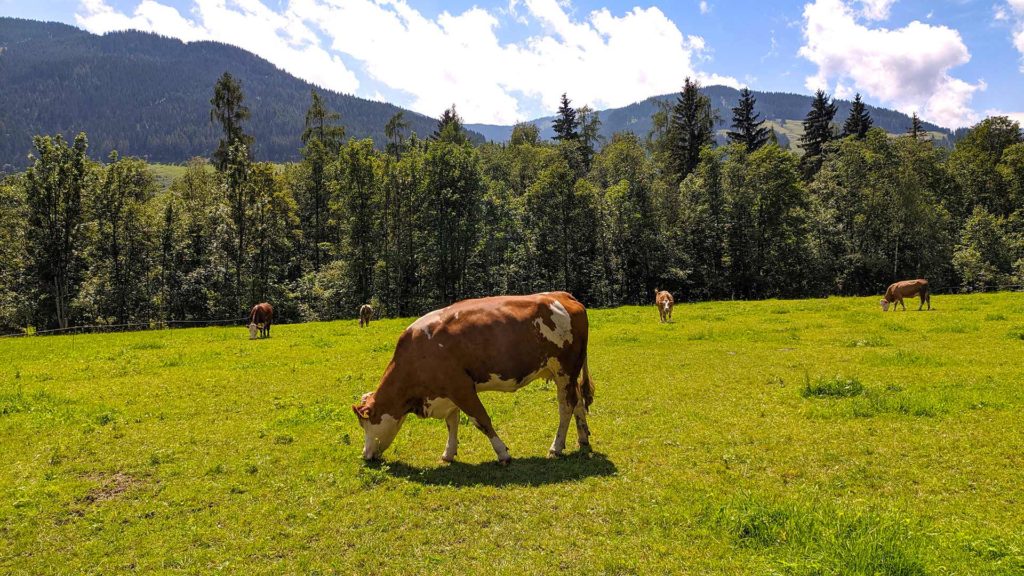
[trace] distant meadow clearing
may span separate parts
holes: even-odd
[[[597,390],[590,418],[594,454],[579,455],[572,426],[566,458],[546,459],[557,421],[554,387],[540,381],[514,394],[488,393],[481,396],[515,460],[500,468],[487,439],[469,425],[462,428],[458,463],[440,464],[446,433],[443,421],[409,418],[382,464],[365,465],[361,459],[362,433],[349,406],[375,386],[408,319],[382,320],[361,331],[354,321],[275,326],[270,340],[250,341],[242,326],[0,340],[0,574],[222,573],[255,574],[1023,574],[1024,565],[1024,293],[932,297],[933,312],[880,312],[876,297],[677,305],[672,324],[659,324],[654,306],[592,310],[589,361]]]

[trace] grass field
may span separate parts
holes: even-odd
[[[380,321],[361,331],[353,321],[274,327],[272,340],[249,341],[243,327],[0,340],[0,574],[62,574],[142,572],[272,574],[1024,574],[1024,294],[933,297],[935,311],[881,314],[874,298],[680,305],[673,324],[659,325],[654,307],[591,311],[590,369],[598,387],[590,418],[594,455],[545,459],[557,421],[553,386],[538,382],[515,394],[488,393],[482,397],[515,459],[507,469],[496,465],[490,443],[471,426],[463,426],[458,464],[439,464],[446,437],[443,421],[410,419],[381,465],[366,466],[360,460],[361,432],[349,405],[375,385],[407,320]]]

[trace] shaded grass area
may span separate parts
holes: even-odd
[[[383,463],[364,466],[359,457],[363,437],[349,406],[376,384],[408,319],[380,321],[361,331],[354,321],[277,326],[270,340],[250,341],[242,327],[0,340],[0,555],[0,574],[93,573],[550,574],[1024,574],[1022,427],[1024,296],[1011,294],[934,297],[932,312],[880,313],[875,298],[685,304],[676,307],[672,324],[659,324],[654,306],[591,311],[590,362],[597,389],[590,419],[595,452],[545,459],[557,420],[554,386],[538,382],[514,394],[488,393],[482,398],[515,460],[508,468],[496,465],[490,444],[469,425],[462,428],[458,463],[448,466],[437,462],[447,435],[442,421],[409,419]]]

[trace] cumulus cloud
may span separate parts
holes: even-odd
[[[1015,47],[1022,56],[1024,56],[1024,0],[1008,0],[1005,6],[999,4],[995,8],[995,19],[998,21],[1013,22],[1012,35],[1012,41]],[[1024,73],[1024,60],[1023,58],[1020,70]]]
[[[603,7],[577,19],[569,3],[557,0],[510,0],[506,8],[490,11],[477,7],[455,14],[445,11],[435,18],[426,17],[404,0],[289,0],[280,11],[268,8],[264,0],[194,0],[191,19],[154,0],[143,0],[131,15],[116,11],[102,0],[83,0],[77,22],[93,32],[137,28],[189,40],[214,39],[248,49],[295,75],[330,89],[361,94],[359,80],[344,63],[356,61],[364,78],[408,96],[408,102],[398,102],[434,117],[454,102],[467,122],[509,123],[556,110],[561,93],[566,91],[575,104],[601,108],[624,105],[649,96],[678,90],[687,74],[704,82],[739,86],[734,78],[700,72],[696,64],[708,60],[710,52],[700,36],[686,35],[657,7],[639,8],[618,15]],[[540,32],[517,42],[504,43],[496,36],[499,25],[528,22],[538,25]]]
[[[701,0],[699,4],[699,9],[701,14],[708,14],[710,11],[710,7],[707,1],[705,0]]]
[[[896,0],[859,0],[861,7],[859,14],[865,18],[871,20],[885,20],[889,17],[891,8]]]
[[[80,12],[76,14],[76,22],[85,29],[95,33],[132,29],[154,32],[186,41],[213,40],[235,45],[258,55],[299,77],[321,87],[341,92],[352,93],[358,89],[359,83],[354,73],[348,69],[338,56],[330,54],[319,46],[319,37],[295,15],[288,12],[281,14],[269,9],[258,0],[195,0],[193,12],[197,17],[193,20],[183,17],[177,9],[153,0],[142,0],[130,16],[117,11],[102,0],[82,0]]]
[[[841,0],[816,0],[804,7],[804,43],[798,54],[817,65],[817,73],[807,78],[805,84],[809,90],[821,89],[830,90],[843,97],[857,91],[906,113],[916,112],[924,119],[948,127],[964,126],[976,122],[980,116],[969,106],[974,93],[985,88],[985,82],[970,83],[952,76],[950,70],[970,61],[970,54],[958,31],[942,26],[933,26],[916,21],[897,29],[871,28],[861,23],[851,5]]]

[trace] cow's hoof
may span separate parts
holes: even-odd
[[[579,447],[579,451],[582,453],[588,453],[592,452],[592,448],[590,442],[585,442],[587,443],[580,443]]]
[[[499,465],[505,467],[503,466],[508,466],[511,462],[511,457],[510,457],[506,459],[499,459],[498,462]]]
[[[455,461],[455,457],[454,455],[449,457],[446,455],[442,454],[440,458],[441,462],[449,464],[453,463]]]
[[[562,456],[562,452],[561,451],[549,450],[547,457],[547,458],[551,459],[555,459],[560,457]]]

